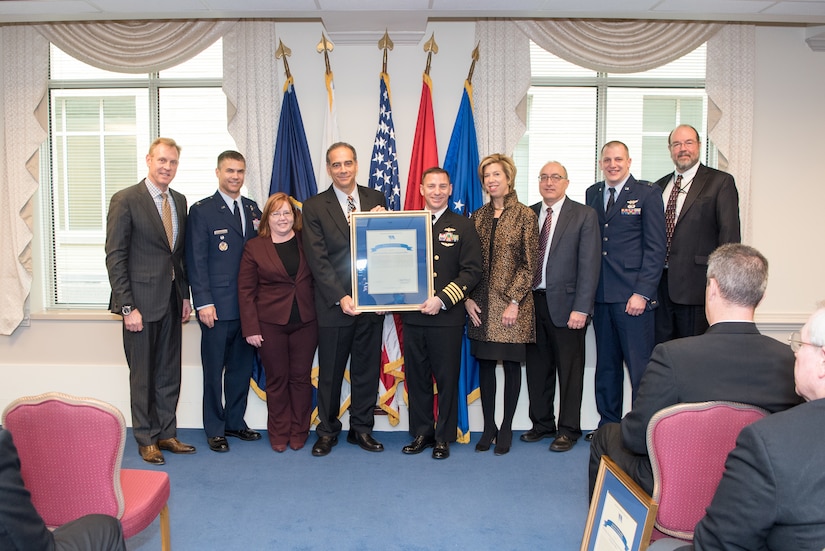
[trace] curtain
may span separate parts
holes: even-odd
[[[2,109],[0,120],[0,213],[0,233],[3,237],[0,251],[0,334],[10,335],[26,316],[25,303],[31,289],[32,277],[31,243],[32,239],[32,198],[37,190],[39,178],[39,147],[47,137],[45,109],[48,68],[48,41],[29,26],[0,26],[0,58],[2,62],[0,73],[0,105]]]
[[[708,119],[709,137],[718,148],[718,168],[734,175],[740,195],[740,217],[743,241],[747,242],[752,234],[750,186],[754,111],[755,45],[755,26],[748,24],[726,24],[721,31],[708,40],[706,90],[709,98]]]
[[[238,149],[247,159],[245,184],[251,197],[263,208],[264,202],[268,198],[274,151],[274,141],[279,120],[281,87],[275,53],[277,47],[275,23],[260,21],[240,22],[224,36],[224,70],[223,89],[228,101],[228,130],[235,141]]]
[[[705,42],[719,30],[722,25],[696,22],[626,20],[613,21],[593,20],[551,20],[529,21],[514,21],[515,26],[542,48],[567,61],[595,71],[615,73],[629,73],[646,71],[668,63],[690,52]]]
[[[73,57],[85,63],[105,70],[127,73],[148,73],[170,68],[191,58],[212,44],[234,25],[236,21],[208,20],[204,21],[194,20],[190,21],[133,21],[111,22],[79,22],[44,24],[35,26],[48,40]]]
[[[530,57],[528,36],[518,30],[512,22],[500,20],[479,21],[476,25],[476,40],[479,45],[479,59],[476,65],[474,80],[474,111],[479,151],[482,158],[490,153],[500,153],[511,155],[526,129],[527,92],[530,85]]]

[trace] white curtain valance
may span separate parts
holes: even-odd
[[[516,20],[515,24],[534,42],[544,49],[563,59],[591,70],[614,73],[629,73],[645,71],[663,65],[681,57],[705,42],[721,28],[722,24],[695,22],[622,20],[613,21],[599,20],[542,20],[536,21]]]
[[[188,21],[133,21],[111,22],[78,22],[45,24],[33,26],[45,37],[65,52],[83,62],[104,70],[128,73],[148,73],[170,68],[191,58],[213,43],[232,27],[237,21],[207,20]]]

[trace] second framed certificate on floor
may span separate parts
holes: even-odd
[[[379,211],[375,212],[353,212],[350,216],[353,298],[356,311],[364,312],[399,311],[414,311],[433,294],[432,257],[432,227],[431,216],[428,211]]]

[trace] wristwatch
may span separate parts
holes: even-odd
[[[127,316],[131,314],[133,307],[132,305],[122,305],[121,310],[121,312],[123,316]]]

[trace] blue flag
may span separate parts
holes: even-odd
[[[479,156],[472,104],[472,85],[465,80],[464,91],[444,162],[444,168],[449,174],[453,189],[449,207],[455,212],[467,216],[483,205],[482,189],[478,174]],[[457,441],[465,444],[470,442],[468,405],[480,397],[479,385],[478,362],[470,352],[470,345],[465,324],[462,346],[461,365],[459,382],[458,427]]]
[[[284,192],[301,202],[317,194],[317,185],[300,110],[294,88],[293,80],[290,76],[285,86],[276,141],[273,166],[269,193]]]
[[[293,78],[290,76],[285,84],[275,148],[269,194],[284,192],[300,203],[317,193],[317,185],[300,110],[294,88]],[[264,392],[266,376],[259,356],[256,352],[254,360],[252,378],[252,387],[258,396],[265,400]]]

